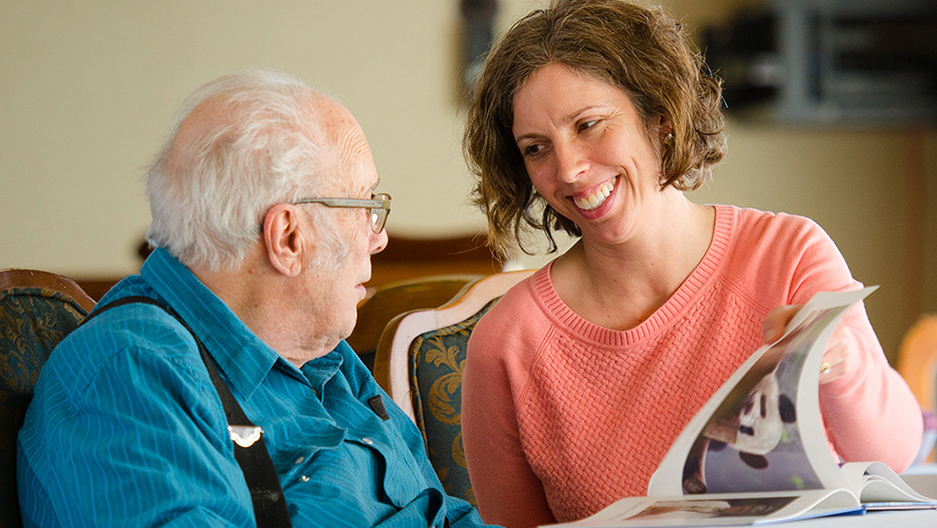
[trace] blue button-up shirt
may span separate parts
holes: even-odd
[[[18,487],[25,526],[254,526],[251,498],[233,452],[224,411],[191,334],[167,312],[148,304],[130,304],[101,314],[63,340],[43,368],[18,443]],[[443,525],[447,518],[453,527],[481,525],[480,518],[468,502],[446,495],[426,456],[419,431],[383,391],[344,340],[333,352],[296,368],[258,338],[182,264],[160,248],[149,257],[140,274],[122,280],[99,304],[129,295],[146,295],[175,310],[192,328],[217,363],[224,379],[249,418],[261,428],[283,489],[294,526],[362,527]],[[382,396],[391,419],[383,421],[366,402],[375,395]]]

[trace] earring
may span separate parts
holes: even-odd
[[[673,133],[667,133],[664,138],[664,143],[669,146],[672,146],[674,142],[674,137]]]

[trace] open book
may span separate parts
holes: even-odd
[[[591,517],[561,526],[657,526],[754,525],[835,514],[862,513],[869,509],[933,508],[937,501],[919,495],[886,466],[878,462],[838,464],[831,453],[823,431],[819,411],[819,377],[824,351],[837,323],[852,305],[864,299],[875,287],[849,292],[816,294],[793,318],[781,339],[756,351],[722,386],[698,412],[675,441],[651,478],[647,497],[629,497],[616,502]]]

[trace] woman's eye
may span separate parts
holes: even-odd
[[[543,146],[538,144],[532,144],[527,146],[522,149],[523,154],[525,157],[530,156],[534,156],[543,150]]]
[[[597,124],[599,120],[596,119],[592,120],[584,121],[577,126],[578,131],[582,132],[591,128],[596,124]]]

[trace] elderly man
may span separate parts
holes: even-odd
[[[18,480],[22,512],[26,526],[278,526],[468,526],[482,523],[468,503],[445,494],[426,457],[418,430],[382,391],[343,339],[351,333],[370,272],[370,257],[388,243],[384,228],[391,197],[374,193],[379,180],[365,136],[353,117],[341,105],[290,77],[274,72],[252,71],[217,79],[193,93],[181,111],[172,135],[149,171],[146,188],[153,216],[147,237],[156,248],[137,275],[124,279],[104,297],[92,317],[59,345],[43,370],[19,440]]]

